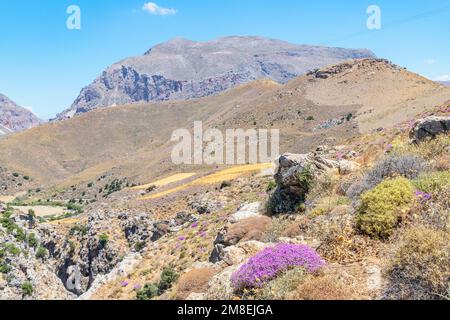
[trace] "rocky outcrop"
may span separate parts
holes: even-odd
[[[245,219],[261,216],[261,213],[262,205],[259,201],[254,203],[246,204],[244,205],[235,213],[229,219],[231,223],[235,223]]]
[[[56,275],[56,266],[54,262],[51,258],[48,250],[44,249],[44,240],[38,229],[29,229],[29,225],[28,221],[17,215],[2,216],[2,222],[0,226],[0,300],[18,300],[22,299],[57,300],[73,299],[75,296],[66,290],[62,282]]]
[[[275,177],[277,187],[270,200],[269,208],[272,213],[287,213],[296,211],[298,205],[305,200],[305,197],[311,186],[315,177],[329,170],[339,168],[339,163],[335,161],[327,159],[314,153],[308,154],[283,154],[278,160],[278,165]]]
[[[110,67],[90,85],[83,89],[70,108],[59,115],[57,119],[65,119],[101,107],[155,101],[198,98],[214,94],[257,79],[268,78],[280,83],[284,83],[313,69],[342,62],[350,59],[369,58],[374,56],[370,51],[300,45],[296,45],[277,40],[255,37],[226,37],[207,42],[196,42],[178,38],[156,46],[142,56],[125,59]]]
[[[427,138],[434,138],[438,135],[444,133],[448,133],[450,129],[450,117],[442,117],[432,116],[422,119],[418,120],[414,125],[410,133],[410,136],[413,142],[417,143]]]
[[[42,123],[42,121],[30,111],[17,105],[17,104],[4,95],[0,94],[0,136],[14,132],[34,127]]]
[[[216,199],[212,199],[210,196],[206,195],[202,195],[198,197],[189,202],[189,208],[198,214],[202,215],[203,214],[210,214],[222,209],[223,208],[223,204],[219,201]]]

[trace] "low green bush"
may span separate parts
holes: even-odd
[[[404,178],[398,178],[391,180],[386,180],[373,189],[363,194],[361,198],[361,204],[357,210],[356,223],[359,230],[364,233],[374,238],[385,239],[389,237],[398,223],[403,213],[409,209],[413,202],[414,190],[412,183],[408,180]]]
[[[138,291],[136,294],[137,299],[140,300],[149,300],[157,296],[158,296],[158,292],[159,290],[157,285],[153,283],[151,284],[146,284],[143,289]]]
[[[37,248],[39,244],[39,243],[37,239],[35,234],[34,233],[30,233],[32,234],[29,234],[27,241],[28,241],[28,245],[33,248]]]
[[[164,293],[166,291],[172,287],[173,283],[174,283],[178,280],[179,276],[179,275],[173,268],[169,267],[165,267],[162,272],[160,281],[158,285],[158,289],[160,294]]]
[[[21,287],[22,291],[22,294],[25,298],[27,296],[31,296],[33,292],[33,288],[32,283],[27,281],[23,283]]]
[[[41,246],[37,249],[36,254],[36,258],[39,259],[45,260],[46,259],[48,255],[48,250]]]
[[[99,244],[103,247],[105,247],[109,240],[109,239],[108,235],[104,234],[101,234],[99,237]]]
[[[136,298],[139,300],[149,300],[157,296],[161,295],[171,288],[174,283],[178,280],[179,274],[171,267],[165,267],[162,272],[160,277],[160,281],[156,283],[146,284],[143,289],[138,291],[136,294]]]
[[[269,180],[266,190],[268,193],[276,189],[277,185],[275,181],[273,180],[271,180],[270,182]]]

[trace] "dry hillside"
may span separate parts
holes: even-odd
[[[174,168],[169,161],[171,146],[169,139],[173,130],[179,128],[191,128],[194,121],[202,120],[207,127],[230,128],[281,128],[281,151],[305,152],[322,143],[338,143],[344,139],[382,127],[387,128],[446,101],[450,100],[450,90],[384,60],[366,59],[352,61],[322,69],[296,79],[282,86],[268,80],[259,80],[227,91],[218,95],[195,100],[168,102],[116,107],[96,111],[65,121],[52,123],[10,136],[0,141],[0,163],[11,170],[20,171],[47,185],[57,184],[64,186],[88,182],[108,173],[120,177],[126,177],[133,183],[145,183],[174,170],[190,170],[186,168]]]

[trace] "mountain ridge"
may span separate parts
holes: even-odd
[[[376,56],[370,51],[363,49],[330,48],[317,46],[297,45],[279,40],[250,36],[230,36],[204,42],[198,42],[180,38],[176,38],[154,46],[143,55],[124,59],[107,68],[94,82],[82,89],[79,95],[70,108],[57,115],[56,119],[60,120],[101,107],[156,101],[192,99],[212,95],[247,82],[263,78],[268,78],[280,83],[285,83],[294,78],[317,68],[357,58],[372,58]]]
[[[42,123],[40,119],[30,111],[18,105],[8,97],[0,93],[0,136],[27,129],[34,127]]]
[[[333,139],[337,144],[341,139],[372,132],[381,128],[390,127],[444,102],[450,100],[449,89],[381,59],[363,59],[343,63],[315,71],[295,79],[283,85],[267,80],[259,80],[245,84],[212,96],[188,100],[169,101],[101,108],[65,121],[57,121],[26,132],[15,134],[0,142],[0,159],[6,166],[33,177],[37,180],[59,183],[65,182],[71,185],[97,178],[106,172],[114,172],[118,176],[126,176],[138,183],[154,178],[174,169],[169,159],[172,146],[169,140],[174,129],[190,128],[195,121],[203,121],[205,128],[225,129],[230,128],[281,128],[281,151],[307,152],[325,140]],[[384,100],[379,102],[379,92],[383,92]],[[6,152],[14,146],[15,155]],[[349,117],[352,121],[341,121]]]

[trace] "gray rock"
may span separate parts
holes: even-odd
[[[4,95],[0,94],[0,136],[5,135],[10,133],[27,129],[34,127],[42,123],[42,121],[30,111],[17,105],[17,104]]]
[[[261,215],[260,211],[262,206],[261,202],[256,202],[254,203],[246,204],[241,207],[238,211],[231,216],[229,220],[231,223],[235,223],[242,220],[253,217]]]
[[[432,116],[424,119],[420,119],[415,123],[413,128],[410,133],[410,136],[413,142],[417,143],[427,138],[434,138],[438,135],[444,133],[448,133],[450,129],[450,117],[442,117]]]
[[[335,161],[327,159],[314,153],[308,154],[283,154],[278,160],[278,167],[275,176],[277,187],[270,200],[269,207],[272,213],[287,213],[296,211],[298,205],[303,202],[313,180],[317,176],[329,170],[334,169],[339,167],[339,163]]]
[[[197,213],[201,215],[206,214],[210,214],[222,209],[223,208],[223,204],[221,202],[211,198],[209,195],[205,195],[198,197],[189,203],[189,207]]]

